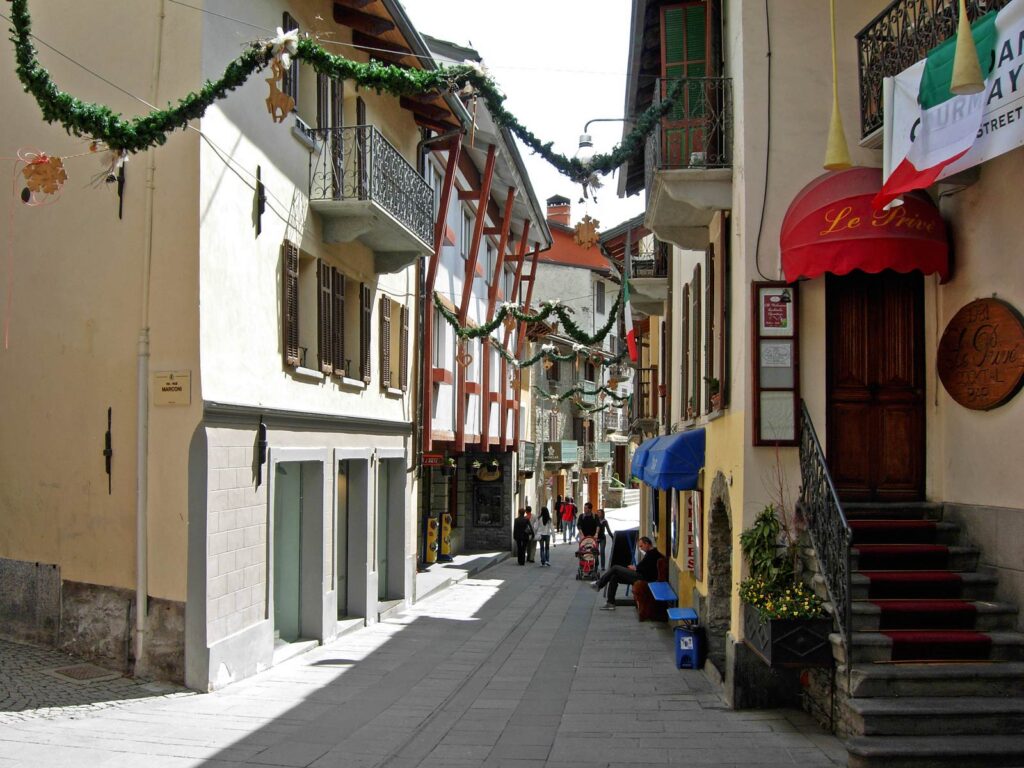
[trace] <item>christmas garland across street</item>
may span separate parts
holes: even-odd
[[[85,102],[59,89],[39,62],[31,38],[31,23],[27,0],[11,0],[12,36],[16,57],[16,71],[27,92],[35,98],[46,122],[61,124],[68,133],[104,143],[111,151],[120,154],[139,152],[165,143],[169,134],[202,117],[206,110],[283,54],[280,41],[256,41],[228,65],[219,79],[205,82],[199,91],[187,94],[177,104],[128,120],[104,105]],[[666,98],[636,117],[632,131],[610,153],[598,154],[585,164],[576,158],[552,151],[553,142],[543,142],[504,108],[505,96],[475,62],[420,70],[374,62],[362,63],[331,54],[312,38],[306,37],[296,42],[290,39],[287,52],[290,59],[304,61],[323,76],[351,81],[362,87],[400,97],[459,91],[469,85],[483,100],[497,125],[510,131],[562,173],[577,183],[587,183],[594,174],[603,175],[615,170],[642,150],[646,139],[662,117],[671,110],[680,94],[683,80],[677,81]]]
[[[602,386],[592,391],[588,391],[581,385],[577,385],[559,394],[549,393],[538,387],[534,387],[535,390],[544,400],[562,402],[570,397],[589,396],[599,395],[603,393],[618,404],[620,404],[628,399],[628,395],[621,395],[614,390],[606,386]]]
[[[513,304],[505,303],[498,309],[493,320],[488,323],[473,327],[464,327],[460,324],[457,316],[443,304],[438,294],[434,292],[434,305],[453,329],[459,339],[488,337],[508,317],[512,317],[521,322],[532,324],[545,321],[553,314],[557,316],[567,334],[579,344],[589,346],[601,343],[615,326],[622,303],[623,296],[621,290],[610,310],[607,322],[592,335],[587,334],[571,319],[571,310],[558,302],[543,302],[540,311],[535,314],[527,314]]]

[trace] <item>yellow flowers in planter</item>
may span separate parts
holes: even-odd
[[[741,583],[739,593],[740,599],[756,609],[762,622],[774,619],[802,619],[817,618],[822,615],[822,600],[801,582],[772,580],[751,577]]]

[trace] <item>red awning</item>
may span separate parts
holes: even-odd
[[[919,270],[925,274],[938,273],[943,283],[949,278],[949,251],[946,226],[938,210],[924,193],[912,193],[904,196],[904,205],[874,213],[870,203],[881,187],[881,169],[857,167],[842,171],[830,172],[816,178],[797,194],[784,217],[780,237],[783,272],[787,281],[817,277],[826,273],[842,275],[858,269],[868,273],[878,273],[888,269],[903,273]]]

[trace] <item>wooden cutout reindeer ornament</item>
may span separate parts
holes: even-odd
[[[284,68],[278,58],[271,61],[272,78],[265,78],[271,90],[266,100],[267,108],[274,122],[281,123],[294,108],[296,102],[291,96],[280,89],[279,82],[283,84]]]

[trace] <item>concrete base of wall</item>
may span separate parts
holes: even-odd
[[[274,638],[272,621],[264,620],[237,633],[215,643],[203,653],[198,653],[188,659],[185,682],[188,687],[200,691],[213,691],[260,672],[274,665]]]
[[[726,687],[727,698],[734,709],[800,707],[799,670],[772,669],[756,654],[742,642],[727,642],[726,662],[727,666]]]
[[[52,564],[27,562],[0,557],[0,637],[17,642],[54,646],[59,643],[60,621],[61,584],[59,567]]]

